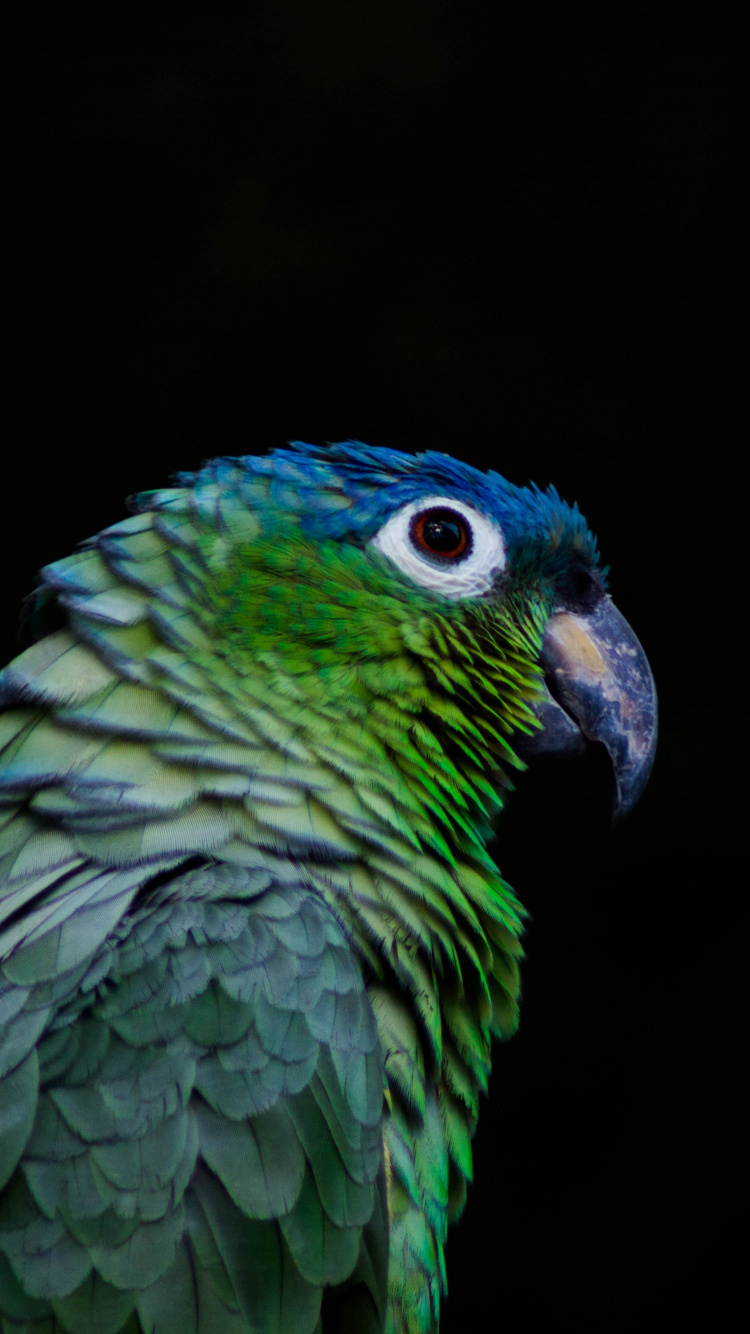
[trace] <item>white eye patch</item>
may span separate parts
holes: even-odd
[[[431,495],[410,503],[394,514],[372,539],[372,545],[388,557],[401,570],[416,582],[451,599],[475,597],[489,591],[497,574],[505,568],[507,560],[502,532],[498,525],[468,504],[446,496]]]

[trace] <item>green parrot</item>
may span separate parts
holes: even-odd
[[[29,621],[37,640],[2,672],[0,795],[0,1316],[5,1334],[311,1334],[328,1330],[420,1334],[438,1329],[448,1225],[464,1210],[479,1096],[487,1087],[493,1037],[507,1039],[517,1028],[523,910],[487,850],[520,753],[567,753],[599,740],[611,753],[619,814],[633,806],[648,779],[656,738],[656,691],[643,650],[612,602],[587,523],[551,489],[521,488],[437,452],[414,456],[349,441],[326,449],[297,443],[264,457],[221,458],[134,502],[134,514],[43,571]]]

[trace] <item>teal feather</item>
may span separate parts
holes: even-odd
[[[22,1012],[6,1029],[0,1041],[0,1078],[6,1080],[10,1072],[18,1068],[27,1057],[44,1031],[51,1016],[51,1007],[46,1007],[38,1010]]]
[[[312,1334],[318,1319],[319,1301],[318,1289],[304,1280],[293,1261],[277,1223],[253,1221],[245,1217],[205,1172],[196,1176],[196,1189],[247,1325],[274,1334]]]
[[[231,1046],[244,1037],[253,1021],[253,1012],[250,1006],[234,1000],[219,986],[214,982],[192,1000],[188,1014],[183,1020],[184,1029],[188,1036],[201,1046]]]
[[[201,1061],[196,1079],[196,1088],[212,1109],[222,1117],[242,1122],[251,1117],[257,1117],[272,1107],[279,1096],[279,1089],[264,1081],[263,1076],[270,1064],[268,1060],[254,1070],[249,1065],[242,1070],[228,1070],[219,1061]]]
[[[24,1182],[16,1175],[6,1189],[0,1212],[0,1248],[10,1261],[16,1277],[30,1297],[43,1298],[68,1295],[83,1282],[93,1265],[87,1250],[72,1237],[59,1214],[52,1221],[42,1215]]]
[[[24,1059],[10,1071],[0,1083],[0,1188],[6,1185],[13,1173],[27,1144],[34,1122],[37,1106],[39,1078],[39,1063],[36,1050],[32,1048]]]
[[[52,1306],[62,1326],[72,1334],[117,1334],[135,1306],[131,1292],[122,1292],[106,1282],[93,1270],[80,1286],[67,1297],[53,1300]]]
[[[354,1220],[349,1217],[350,1203],[350,1192],[344,1162],[331,1134],[324,1114],[309,1090],[305,1091],[289,1106],[295,1130],[311,1168],[322,1204],[329,1218],[338,1227],[355,1226]],[[356,1210],[356,1198],[352,1190],[352,1203]],[[351,1186],[357,1185],[352,1179]]]
[[[300,1191],[305,1168],[305,1159],[286,1108],[277,1102],[272,1107],[249,1120],[229,1121],[207,1107],[198,1109],[201,1155],[221,1181],[235,1203],[247,1216],[260,1219],[278,1218],[293,1208]]]
[[[14,1271],[3,1252],[0,1250],[0,1310],[14,1322],[24,1323],[42,1321],[45,1317],[49,1318],[51,1314],[51,1307],[48,1301],[29,1296],[16,1276]]]
[[[131,1214],[124,1216],[111,1207],[100,1214],[92,1217],[68,1215],[65,1219],[67,1229],[83,1246],[90,1248],[95,1245],[100,1245],[108,1249],[120,1247],[131,1238],[138,1229],[140,1220]]]
[[[302,1277],[309,1283],[319,1286],[336,1284],[344,1281],[352,1274],[358,1257],[360,1242],[359,1227],[338,1227],[332,1222],[323,1208],[313,1175],[308,1164],[299,1194],[292,1209],[280,1218],[280,1226],[287,1244]],[[371,1205],[364,1220],[369,1221]]]
[[[181,1203],[154,1222],[143,1221],[121,1245],[109,1246],[102,1243],[92,1244],[88,1249],[94,1265],[103,1278],[117,1288],[130,1290],[149,1286],[165,1273],[173,1262],[175,1249],[184,1231],[184,1211]]]
[[[137,1311],[143,1334],[199,1334],[199,1311],[192,1258],[184,1241],[177,1246],[173,1263],[167,1271],[151,1285],[135,1294]]]

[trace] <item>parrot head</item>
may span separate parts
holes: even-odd
[[[376,760],[387,753],[460,828],[486,828],[509,784],[507,770],[534,756],[576,754],[590,741],[605,745],[614,769],[616,817],[633,807],[648,780],[656,742],[656,693],[643,648],[609,596],[595,541],[577,507],[564,503],[553,488],[519,487],[438,452],[411,455],[350,441],[324,448],[296,442],[263,458],[216,459],[198,472],[179,474],[180,490],[146,493],[135,500],[142,510],[190,507],[204,521],[206,577],[201,599],[220,653],[242,677],[261,668],[275,691],[289,698],[290,720],[315,710],[357,726]]]

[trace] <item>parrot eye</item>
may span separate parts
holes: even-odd
[[[443,508],[435,508],[424,511],[413,518],[410,527],[410,535],[413,545],[424,553],[453,561],[462,558],[471,551],[472,541],[472,531],[464,516],[454,510]]]
[[[502,532],[496,523],[464,502],[441,496],[429,496],[405,506],[388,521],[372,540],[372,545],[384,553],[404,572],[417,582],[453,599],[482,595],[491,589],[495,575],[505,567],[506,559]]]

